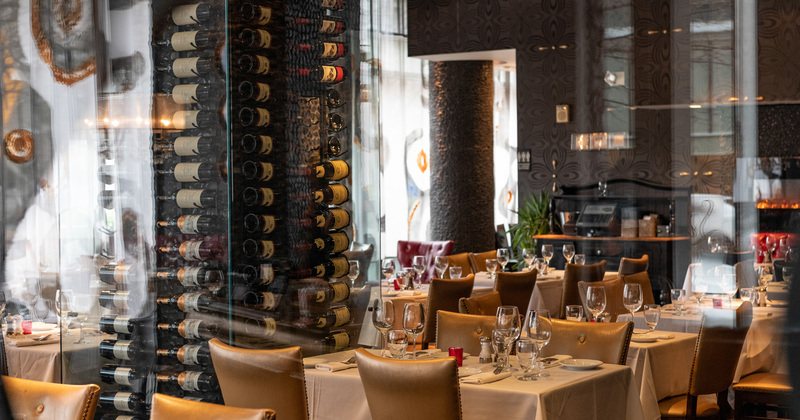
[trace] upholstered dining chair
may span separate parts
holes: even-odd
[[[508,305],[517,306],[520,314],[526,314],[533,290],[535,286],[538,272],[535,269],[530,271],[516,272],[498,272],[495,284],[495,289],[500,295],[500,299],[503,305]]]
[[[452,347],[462,347],[465,352],[475,355],[480,353],[481,349],[479,339],[482,336],[492,337],[496,319],[496,315],[477,315],[463,314],[446,311],[439,311],[437,324],[436,339],[437,347],[442,350],[446,350]]]
[[[670,397],[658,402],[662,419],[681,419],[712,418],[727,419],[730,409],[727,400],[728,390],[732,383],[745,338],[752,319],[752,304],[744,301],[736,311],[709,311],[704,314],[696,346],[687,393],[682,395]]]
[[[497,250],[492,250],[479,253],[469,253],[469,259],[472,271],[474,273],[487,271],[485,261],[488,259],[496,259],[497,254]],[[498,272],[501,268],[498,264]]]
[[[14,418],[25,418],[45,420],[82,420],[94,418],[100,393],[100,387],[94,384],[82,385],[72,385],[60,384],[3,376],[2,379],[10,409]]]
[[[743,377],[731,387],[734,392],[734,420],[752,420],[768,418],[785,419],[790,417],[792,406],[799,403],[792,401],[792,394],[793,390],[788,375],[777,373],[758,372]],[[768,417],[767,411],[775,412],[776,417]]]
[[[655,300],[650,279],[648,273],[645,271],[633,274],[621,276],[625,284],[632,283],[640,284],[641,288],[643,297],[643,305],[650,304],[655,304]]]
[[[371,416],[375,420],[405,420],[411,418],[422,418],[442,420],[458,420],[462,419],[457,367],[455,358],[412,360],[395,360],[375,356],[364,349],[358,348],[355,353],[358,369],[366,396]]]
[[[589,286],[600,286],[605,288],[606,302],[605,312],[610,314],[612,322],[616,321],[617,316],[621,314],[629,313],[623,302],[623,297],[624,283],[621,277],[605,280],[598,282],[578,282],[581,302],[584,308],[584,314],[591,314],[587,305],[586,298],[586,294]]]
[[[426,257],[426,268],[421,277],[422,283],[428,283],[430,278],[436,275],[434,264],[434,260],[436,256],[449,256],[452,252],[454,245],[454,241],[401,241],[397,242],[397,258],[400,265],[397,269],[399,270],[403,267],[412,267],[413,256],[421,255]]]
[[[449,271],[449,267],[461,267],[462,271],[462,277],[466,276],[473,273],[469,258],[469,253],[465,252],[448,256],[448,269],[443,276],[443,278],[450,278]]]
[[[647,254],[643,254],[641,258],[632,258],[622,257],[620,261],[618,272],[619,276],[632,274],[642,272],[646,272],[648,268],[649,264],[649,257]]]
[[[552,327],[551,340],[542,350],[542,356],[550,356],[558,354],[569,355],[575,358],[595,359],[605,363],[625,365],[633,329],[633,322],[629,321],[625,322],[600,323],[580,322],[552,319]]]
[[[459,312],[463,314],[480,315],[495,315],[499,307],[503,305],[499,292],[494,291],[484,295],[473,297],[463,297],[459,299]]]
[[[459,299],[463,297],[470,297],[474,283],[474,275],[471,274],[461,279],[432,279],[428,293],[427,302],[425,306],[425,323],[422,335],[421,343],[425,346],[429,343],[435,341],[436,327],[436,313],[440,310],[455,312],[459,312]]]
[[[209,341],[209,348],[225,404],[231,406],[246,408],[263,408],[268,407],[274,410],[280,418],[299,419],[308,419],[308,413],[301,347],[291,347],[283,349],[259,350],[238,348],[224,344],[219,339],[215,338]]]
[[[749,288],[756,287],[759,285],[757,276],[754,267],[754,260],[744,260],[746,261],[741,261],[734,264],[734,271],[738,284],[738,288]]]
[[[265,408],[242,408],[187,400],[158,393],[153,396],[150,420],[172,420],[184,418],[194,420],[276,420],[276,413],[274,410]]]
[[[581,298],[579,294],[578,283],[580,281],[588,282],[601,281],[605,274],[607,262],[604,260],[595,264],[580,265],[574,264],[566,264],[564,275],[561,303],[558,318],[563,319],[566,317],[566,305],[578,305],[582,304]]]

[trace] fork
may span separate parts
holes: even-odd
[[[345,361],[344,361],[340,363],[347,364],[352,364],[356,363],[356,357],[354,354],[351,358]]]

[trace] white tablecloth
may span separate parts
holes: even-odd
[[[6,343],[5,348],[8,366],[9,376],[26,379],[57,383],[70,383],[74,384],[99,383],[99,371],[102,364],[110,362],[100,357],[98,348],[101,340],[114,336],[105,334],[99,335],[87,335],[88,344],[72,344],[78,339],[78,329],[71,329],[73,335],[65,336],[69,341],[64,347],[63,351],[60,343],[18,347]],[[67,373],[62,379],[62,372]]]

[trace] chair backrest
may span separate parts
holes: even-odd
[[[426,320],[422,336],[421,343],[428,343],[435,340],[436,326],[436,314],[438,310],[457,312],[459,311],[459,299],[463,297],[470,297],[474,283],[474,275],[470,274],[464,278],[458,279],[432,279],[428,293],[427,303],[425,309],[425,316]]]
[[[741,352],[743,344],[751,323],[753,310],[751,302],[743,302],[735,312],[722,310],[710,311],[705,312],[703,318],[696,346],[688,393],[692,395],[698,395],[718,393],[728,389],[732,383]]]
[[[4,376],[2,378],[7,398],[12,415],[16,418],[23,418],[47,420],[80,420],[93,419],[100,393],[100,387],[94,384],[84,385],[71,385],[51,383]]]
[[[450,347],[462,347],[465,352],[475,355],[480,353],[481,348],[479,340],[481,336],[486,336],[491,337],[494,329],[496,317],[495,315],[476,315],[462,314],[445,311],[438,311],[438,318],[436,336],[437,347],[442,350],[446,350]]]
[[[416,418],[420,417],[441,420],[461,420],[460,393],[458,379],[457,365],[454,358],[411,360],[396,360],[374,356],[366,350],[360,348],[355,351],[358,369],[366,396],[372,420]]]
[[[566,264],[564,276],[563,287],[560,310],[558,318],[563,319],[566,317],[565,310],[566,305],[578,305],[582,303],[579,293],[578,286],[579,281],[591,282],[596,281],[601,281],[605,274],[607,262],[603,259],[600,263],[584,265],[570,264]]]
[[[456,254],[448,256],[449,267],[461,267],[462,271],[462,277],[466,276],[473,273],[469,258],[469,253],[464,253]],[[450,278],[449,271],[445,273],[443,277],[446,278]]]
[[[633,329],[633,322],[594,323],[590,322],[579,322],[553,319],[551,340],[542,350],[543,357],[559,354],[570,355],[575,358],[582,358],[599,360],[605,363],[625,365]]]
[[[242,408],[202,402],[192,401],[157,393],[154,394],[151,409],[151,420],[173,420],[181,418],[195,420],[276,420],[276,413],[273,409],[259,408]]]
[[[469,253],[469,259],[472,271],[474,273],[487,271],[485,261],[487,259],[496,259],[497,254],[497,250],[492,250],[479,253]],[[498,264],[498,271],[500,268]]]
[[[622,276],[624,283],[633,283],[640,284],[642,290],[643,298],[643,305],[651,304],[655,304],[655,300],[650,279],[648,273],[645,271],[638,273],[627,275]]]
[[[501,272],[497,272],[497,278],[495,282],[495,289],[500,295],[500,299],[504,305],[508,305],[517,306],[520,314],[526,314],[526,313],[536,281],[538,272],[535,270],[511,273]]]
[[[605,288],[606,300],[606,304],[605,311],[611,315],[611,321],[614,322],[619,314],[629,313],[623,302],[623,295],[624,283],[621,277],[611,279],[605,280],[598,282],[587,282],[579,281],[578,285],[580,293],[580,298],[586,314],[591,314],[588,308],[586,298],[586,293],[589,286],[599,286]]]
[[[435,275],[434,256],[449,256],[454,246],[454,241],[404,241],[400,240],[397,245],[397,258],[400,265],[399,269],[412,266],[413,257],[417,255],[422,255],[426,257],[426,268],[421,277],[422,283],[428,283],[430,278]]]
[[[459,299],[459,312],[463,314],[480,315],[496,315],[497,309],[498,308],[503,305],[500,296],[500,294],[496,291],[479,296],[467,298],[463,297]]]
[[[272,408],[281,418],[300,419],[308,419],[308,414],[305,381],[300,347],[270,350],[259,350],[238,348],[227,345],[215,338],[209,341],[210,352],[225,403],[227,405],[246,408]]]
[[[369,244],[352,242],[351,249],[343,252],[342,254],[350,261],[359,261],[359,275],[356,277],[355,282],[356,287],[360,287],[366,285],[368,278],[369,268],[374,250],[374,244]]]
[[[641,258],[637,259],[633,258],[622,257],[619,266],[618,272],[619,276],[632,274],[642,272],[646,272],[649,265],[649,257],[647,254],[643,254]]]
[[[734,270],[738,285],[739,288],[749,288],[758,286],[758,281],[754,267],[754,260],[744,260],[746,261],[741,261],[734,264]]]

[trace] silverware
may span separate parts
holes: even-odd
[[[356,363],[356,357],[354,354],[351,358],[345,361],[344,361],[340,363],[347,364],[352,364]]]
[[[41,342],[45,341],[50,338],[52,334],[46,334],[46,335],[34,338],[32,340],[37,342]]]
[[[492,372],[496,375],[501,373],[504,368],[504,366],[502,365],[500,365]]]

